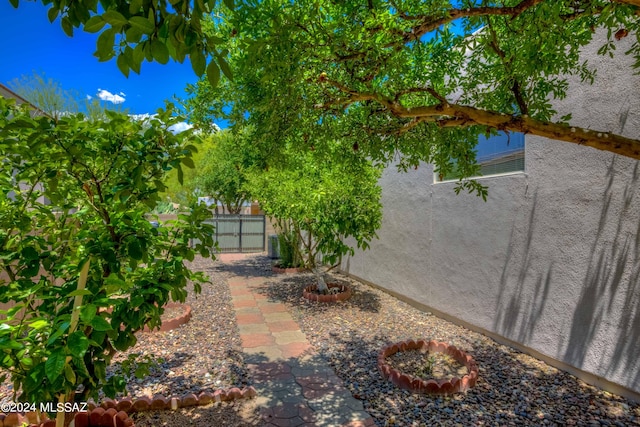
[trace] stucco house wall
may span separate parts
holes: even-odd
[[[534,354],[595,384],[637,399],[640,394],[640,162],[620,156],[573,144],[527,135],[525,139],[525,172],[485,178],[481,181],[490,188],[487,202],[473,195],[453,193],[454,183],[434,183],[433,166],[423,165],[415,171],[400,173],[391,165],[382,176],[384,216],[378,238],[367,252],[359,252],[343,261],[343,271],[410,300],[416,304]],[[585,48],[584,54],[599,70],[594,86],[581,84],[578,79],[572,79],[568,99],[555,101],[559,115],[572,112],[574,125],[637,137],[640,133],[640,78],[630,75],[632,59],[623,56],[633,41],[628,37],[617,42],[615,63],[596,54],[602,39]]]

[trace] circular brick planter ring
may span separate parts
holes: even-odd
[[[317,285],[311,285],[304,288],[303,293],[303,297],[307,299],[312,301],[325,302],[334,302],[343,301],[351,297],[352,293],[350,288],[345,285],[343,285],[332,283],[334,284],[327,284],[330,291],[330,294],[325,295],[316,293]]]
[[[168,331],[175,329],[180,326],[187,323],[192,317],[192,309],[189,304],[175,303],[169,303],[164,306],[166,310],[167,309],[176,310],[181,312],[177,316],[173,316],[167,320],[163,320],[161,325],[159,331],[163,332]],[[146,332],[154,332],[159,330],[157,329],[151,330],[146,326],[143,331]]]
[[[417,341],[411,340],[394,344],[383,348],[378,357],[378,368],[383,378],[387,379],[398,387],[415,393],[428,394],[451,394],[466,391],[475,385],[478,377],[478,368],[473,358],[465,352],[443,342],[421,340]],[[439,352],[450,356],[459,363],[467,368],[468,373],[461,378],[455,377],[442,379],[438,381],[433,379],[425,380],[404,373],[391,367],[386,361],[387,357],[408,350],[417,350],[426,353]]]

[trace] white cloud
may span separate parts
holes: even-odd
[[[91,100],[93,97],[90,95],[86,95],[87,100]]]
[[[98,88],[98,92],[96,96],[102,100],[104,101],[111,102],[114,104],[119,104],[125,102],[124,93],[120,92],[120,94],[113,94],[106,90],[105,90]]]
[[[169,127],[169,130],[175,134],[180,133],[187,130],[192,128],[194,126],[185,122],[180,122]]]

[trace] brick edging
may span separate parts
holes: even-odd
[[[162,322],[159,329],[154,329],[152,330],[147,326],[144,327],[143,332],[164,332],[172,330],[177,328],[182,325],[187,323],[191,319],[192,315],[192,309],[190,305],[185,303],[170,302],[170,303],[165,304],[164,308],[169,308],[184,307],[184,313],[177,317]]]
[[[399,388],[406,389],[415,393],[428,394],[451,394],[461,392],[465,392],[476,384],[478,377],[478,368],[474,359],[468,354],[452,345],[443,342],[419,340],[417,341],[409,340],[387,346],[380,351],[378,358],[378,368],[383,378],[390,381]],[[461,378],[455,377],[438,381],[432,380],[424,380],[404,373],[391,367],[386,361],[386,358],[400,351],[405,351],[407,350],[425,350],[431,352],[438,352],[446,354],[452,357],[459,363],[467,367],[469,373]]]
[[[331,283],[327,284],[328,288],[340,288],[341,293],[325,295],[318,294],[312,291],[317,290],[317,285],[310,285],[304,288],[303,293],[303,297],[307,299],[312,301],[325,302],[335,302],[342,301],[346,300],[351,297],[352,293],[351,289],[347,285]]]

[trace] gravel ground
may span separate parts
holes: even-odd
[[[496,342],[486,337],[416,309],[379,290],[337,274],[331,274],[340,282],[350,283],[355,294],[343,303],[325,305],[310,302],[300,297],[303,287],[313,282],[312,276],[301,274],[294,277],[270,280],[266,291],[270,296],[285,302],[312,344],[329,363],[355,397],[362,400],[365,408],[375,419],[379,426],[494,426],[527,425],[629,426],[640,425],[640,405],[590,386],[571,375],[556,369],[539,360]],[[445,397],[417,395],[398,389],[381,377],[377,370],[377,355],[383,346],[408,339],[420,339],[444,341],[454,345],[472,355],[479,366],[479,382],[469,393]]]
[[[314,281],[310,274],[271,276],[269,258],[257,256],[233,265],[224,265],[201,259],[195,260],[192,266],[210,275],[213,283],[203,286],[203,294],[187,299],[193,308],[193,316],[190,322],[173,331],[161,333],[141,333],[134,351],[165,358],[148,378],[130,381],[129,388],[134,395],[145,393],[179,394],[251,384],[242,361],[241,344],[226,282],[228,274],[258,273],[266,276],[265,294],[287,304],[311,343],[333,368],[355,397],[362,400],[365,408],[375,419],[379,426],[498,426],[521,425],[640,426],[640,405],[587,385],[579,380],[536,359],[497,343],[488,338],[413,308],[381,291],[337,274],[331,274],[340,283],[349,283],[355,292],[349,301],[336,304],[312,303],[301,297],[302,289]],[[480,377],[477,386],[465,394],[444,398],[412,394],[398,389],[380,377],[376,364],[378,352],[385,344],[419,338],[446,341],[471,354],[479,365]],[[253,400],[217,406],[213,405],[174,412],[151,412],[135,415],[136,426],[259,426]],[[0,386],[0,400],[8,395],[6,385]]]
[[[232,387],[242,387],[248,384],[247,373],[243,363],[241,341],[226,279],[228,275],[222,264],[197,257],[190,266],[195,270],[204,272],[209,276],[211,283],[202,284],[202,292],[197,295],[191,291],[186,301],[192,308],[192,317],[189,322],[173,330],[165,332],[137,333],[138,343],[132,350],[117,356],[116,362],[134,353],[159,359],[158,363],[151,369],[150,375],[142,379],[132,379],[128,384],[129,395],[181,395]],[[117,371],[117,366],[109,371]]]

